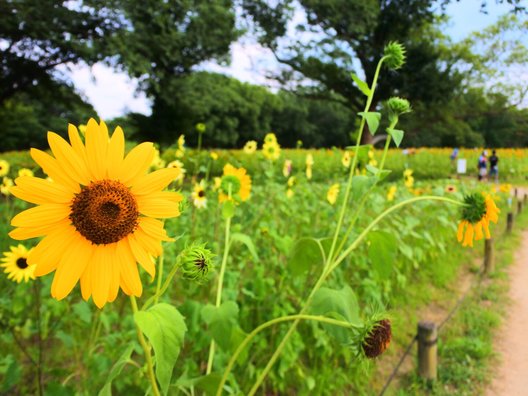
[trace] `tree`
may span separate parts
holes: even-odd
[[[68,1],[34,0],[14,1],[0,0],[0,105],[19,92],[30,90],[37,85],[45,85],[49,89],[56,87],[57,76],[56,66],[82,61],[91,64],[106,57],[106,39],[121,26],[105,6],[105,0],[82,0],[75,2]]]
[[[311,96],[337,99],[335,94],[355,112],[362,111],[363,96],[350,78],[351,71],[364,76],[369,83],[374,75],[377,62],[382,56],[384,46],[390,41],[396,40],[402,42],[408,50],[408,62],[398,73],[383,71],[372,108],[378,107],[379,103],[396,93],[409,99],[413,102],[421,101],[428,104],[447,103],[460,86],[461,78],[459,70],[446,63],[440,48],[435,45],[434,37],[436,33],[431,28],[437,19],[436,12],[449,1],[419,0],[363,0],[359,1],[337,0],[299,0],[297,12],[304,15],[295,27],[297,33],[295,39],[284,37],[295,6],[291,0],[278,1],[272,6],[262,0],[242,0],[243,8],[261,43],[272,50],[276,57],[286,68],[277,77],[280,81],[292,84],[294,88],[308,84],[311,88]],[[525,10],[520,1],[510,0],[514,9]]]

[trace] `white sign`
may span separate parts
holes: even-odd
[[[466,159],[458,159],[457,162],[457,173],[460,174],[465,174],[466,172],[467,167],[467,163]]]

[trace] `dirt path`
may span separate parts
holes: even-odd
[[[491,386],[486,394],[488,396],[528,396],[528,344],[526,336],[528,332],[528,289],[527,285],[528,277],[528,230],[523,232],[521,245],[515,256],[514,264],[509,268],[510,282],[510,296],[511,302],[508,315],[499,333],[495,350],[500,354],[501,361]]]

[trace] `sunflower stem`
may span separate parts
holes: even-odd
[[[332,263],[335,256],[335,250],[345,215],[351,190],[353,178],[358,159],[359,148],[366,120],[363,116],[360,123],[357,141],[356,142],[354,159],[351,166],[344,199],[341,208],[330,251],[322,273],[310,294],[299,314],[303,314],[309,306],[313,297],[331,271]],[[254,395],[266,377],[283,350],[288,340],[296,329],[299,320],[295,320],[292,324],[279,345],[276,349],[262,372],[258,377],[247,396]],[[368,112],[372,103],[373,98],[379,74],[382,64],[386,57],[382,57],[378,63],[370,90],[370,94],[367,99],[364,112]]]
[[[225,234],[224,249],[222,261],[219,274],[218,281],[216,299],[215,306],[218,307],[221,305],[223,287],[223,283],[229,251],[230,245],[230,236],[231,216],[226,218],[225,229]],[[210,374],[212,370],[215,352],[215,344],[214,339],[211,342],[209,352],[206,374]],[[229,185],[228,197],[231,199],[231,185]]]
[[[267,328],[279,323],[290,321],[294,321],[298,322],[301,320],[308,320],[335,325],[341,327],[350,328],[359,327],[351,323],[321,316],[297,314],[298,315],[281,316],[283,317],[276,318],[262,324],[249,333],[243,341],[239,345],[231,357],[225,369],[221,380],[217,390],[216,396],[220,396],[229,375],[238,357],[253,338],[259,333]]]
[[[162,284],[163,271],[164,265],[164,260],[163,249],[159,257],[158,268],[158,277],[157,281],[156,292],[154,296],[154,304],[157,304],[161,293],[160,292]]]
[[[149,379],[151,383],[153,394],[156,396],[161,396],[156,380],[154,372],[150,346],[148,344],[141,330],[137,324],[134,319],[134,321],[136,328],[138,339],[143,350],[145,355],[145,359],[147,364],[147,371]],[[134,296],[130,296],[130,298],[132,309],[134,316],[138,311],[137,303]]]

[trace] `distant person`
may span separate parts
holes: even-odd
[[[453,151],[450,156],[451,162],[453,166],[457,158],[459,153],[459,149],[458,148],[454,148]]]
[[[478,159],[478,166],[477,164],[478,171],[478,180],[481,181],[486,178],[487,174],[487,154],[485,150],[484,150]]]
[[[495,178],[495,182],[498,183],[498,165],[499,159],[497,155],[496,154],[496,150],[492,150],[492,154],[489,158],[489,162],[490,166],[489,174],[490,178],[493,177]]]

